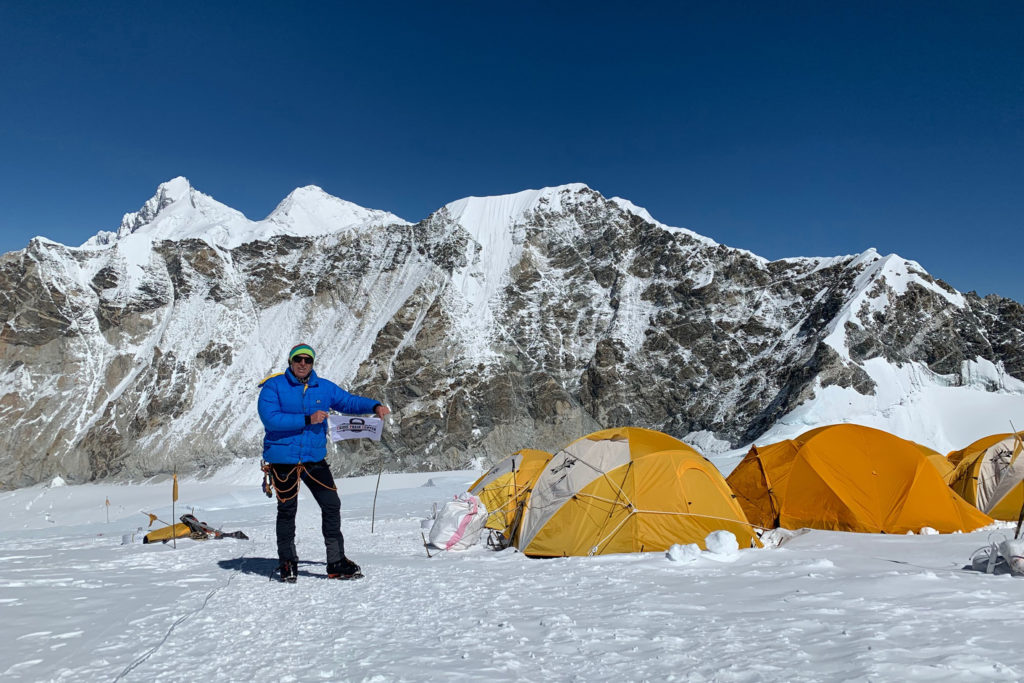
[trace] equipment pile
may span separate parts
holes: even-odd
[[[998,543],[992,541],[989,545],[976,550],[971,556],[970,561],[972,570],[993,574],[1003,574],[1024,575],[1024,539],[1017,538],[1004,540]]]
[[[172,525],[155,530],[146,535],[143,539],[143,543],[167,542],[173,539],[188,537],[197,540],[228,538],[234,538],[248,540],[248,536],[241,531],[225,532],[215,528],[205,522],[200,521],[193,514],[185,514],[180,517],[181,523]]]

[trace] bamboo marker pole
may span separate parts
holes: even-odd
[[[175,468],[172,479],[173,479],[172,494],[172,521],[171,525],[172,547],[176,550],[176,533],[174,529],[176,516],[175,506],[178,498],[178,484],[176,470]]]

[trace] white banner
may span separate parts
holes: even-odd
[[[329,436],[332,442],[350,439],[369,438],[375,441],[380,441],[383,427],[383,419],[376,417],[362,417],[339,414],[330,414],[327,419]]]

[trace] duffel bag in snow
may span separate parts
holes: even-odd
[[[435,519],[429,533],[429,543],[444,550],[463,550],[476,543],[487,519],[487,510],[477,497],[467,493],[462,493],[454,500],[446,503]]]

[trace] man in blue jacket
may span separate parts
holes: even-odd
[[[380,418],[390,413],[389,408],[378,401],[348,393],[333,383],[317,376],[313,369],[315,352],[308,344],[298,344],[288,354],[289,366],[285,372],[272,375],[261,382],[258,411],[266,431],[263,458],[269,465],[278,501],[276,529],[281,581],[291,583],[296,582],[298,557],[294,543],[299,481],[303,481],[321,508],[323,534],[326,546],[328,578],[344,579],[362,576],[360,567],[346,557],[340,522],[340,501],[332,474],[326,462],[327,444],[326,419],[330,410],[351,414],[375,413]]]

